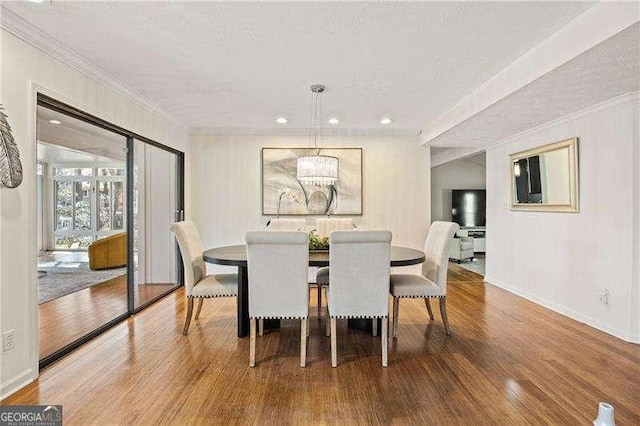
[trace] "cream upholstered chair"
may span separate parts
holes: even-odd
[[[464,259],[468,259],[473,260],[474,254],[474,242],[472,237],[462,236],[457,238],[453,238],[449,247],[449,259],[453,259],[460,263]]]
[[[306,363],[306,346],[309,290],[308,283],[308,233],[300,231],[255,231],[246,233],[248,277],[250,330],[250,367],[255,366],[256,326],[256,320],[271,319],[299,319],[301,323],[300,365],[304,367]]]
[[[355,226],[351,218],[319,218],[316,222],[316,231],[317,235],[322,237],[329,236],[332,231],[343,230],[353,230]],[[329,284],[329,267],[320,267],[316,273],[317,299],[318,318],[321,318],[322,298],[322,288]]]
[[[382,365],[387,367],[387,353],[388,341],[387,337],[390,264],[390,244],[392,235],[390,231],[334,231],[330,234],[331,240],[330,260],[331,276],[331,285],[327,289],[328,312],[330,319],[330,326],[332,361],[332,366],[337,367],[337,350],[336,319],[341,318],[373,318],[376,324],[378,318],[382,318]]]
[[[449,247],[453,240],[453,236],[459,229],[459,225],[451,222],[435,221],[431,226],[426,239],[425,246],[426,261],[422,265],[422,274],[391,274],[391,293],[393,297],[393,330],[392,334],[395,338],[397,333],[399,302],[400,298],[424,298],[430,319],[434,319],[430,303],[430,298],[439,298],[440,310],[446,332],[449,336],[451,332],[446,311],[446,293]]]
[[[297,231],[306,231],[307,224],[305,219],[271,219],[266,229],[271,231],[274,230],[278,231],[282,230]]]
[[[194,299],[198,298],[199,303],[195,318],[198,319],[202,308],[204,298],[229,297],[237,296],[237,285],[238,279],[237,274],[225,274],[207,275],[205,263],[202,258],[203,252],[199,233],[194,223],[190,221],[184,221],[171,224],[170,230],[175,233],[181,252],[184,266],[185,290],[188,302],[187,314],[182,334],[187,335],[192,316]]]

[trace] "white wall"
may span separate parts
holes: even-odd
[[[194,135],[191,140],[192,146],[193,218],[200,231],[204,248],[209,247],[243,243],[246,231],[262,228],[271,216],[261,216],[261,147],[307,147],[308,141],[307,136],[267,136],[245,135],[230,136]],[[393,233],[393,244],[422,248],[430,220],[429,193],[429,150],[418,146],[416,138],[368,137],[326,137],[323,142],[323,147],[363,147],[363,216],[353,216],[355,224],[368,228],[390,229]],[[308,218],[309,225],[315,223],[315,217]]]
[[[37,290],[36,265],[37,243],[35,156],[35,92],[36,88],[51,96],[101,118],[164,144],[186,151],[188,145],[185,131],[168,118],[120,93],[17,38],[3,29],[0,33],[1,82],[0,87],[0,98],[6,109],[15,139],[19,146],[24,172],[24,182],[16,189],[0,188],[0,331],[15,330],[16,349],[8,352],[0,352],[0,367],[1,397],[6,396],[35,378],[38,372],[37,307]],[[189,178],[187,165],[187,195]]]
[[[638,273],[639,210],[638,147],[638,93],[617,98],[528,132],[487,150],[487,226],[490,236],[487,240],[486,280],[571,317],[626,340],[638,342],[638,311],[640,307]],[[576,136],[579,140],[579,159],[580,213],[556,213],[511,211],[509,207],[510,193],[508,159],[509,154]],[[604,306],[598,302],[599,291],[606,286],[611,292],[609,306]]]
[[[473,155],[473,159],[460,159],[431,168],[431,217],[432,221],[442,220],[445,221],[451,221],[451,190],[456,189],[486,189],[486,166],[477,160],[484,159],[485,153]]]

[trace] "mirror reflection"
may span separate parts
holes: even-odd
[[[512,155],[511,156],[512,204],[512,209],[542,210],[555,211],[577,211],[576,138]]]

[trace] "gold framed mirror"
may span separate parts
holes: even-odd
[[[578,138],[572,138],[510,155],[509,164],[511,184],[511,210],[559,212],[579,212],[578,161]]]

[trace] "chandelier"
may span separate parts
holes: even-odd
[[[320,155],[320,150],[317,141],[319,133],[319,125],[322,121],[322,110],[320,96],[325,89],[323,85],[311,85],[312,99],[312,104],[310,120],[310,140],[313,139],[315,155],[301,157],[297,159],[297,178],[302,184],[323,186],[334,185],[338,179],[338,158],[332,156]]]

